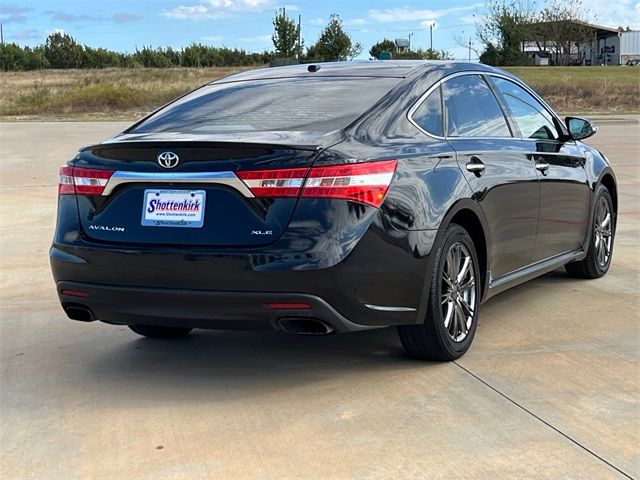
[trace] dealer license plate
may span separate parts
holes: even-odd
[[[204,213],[206,193],[204,190],[171,190],[149,189],[144,191],[144,197],[142,217],[142,226],[202,228],[204,222]]]

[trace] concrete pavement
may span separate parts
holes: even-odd
[[[58,304],[46,257],[55,221],[57,172],[60,165],[73,156],[76,147],[106,138],[126,126],[121,123],[0,123],[0,204],[2,208],[0,236],[0,477],[8,479],[37,478],[70,479],[93,478],[179,479],[240,478],[616,478],[640,477],[640,300],[638,246],[640,234],[640,117],[603,117],[599,134],[589,140],[609,157],[618,175],[620,212],[613,264],[607,277],[593,281],[573,280],[559,270],[493,298],[483,306],[477,333],[471,352],[454,364],[419,363],[405,359],[394,329],[317,338],[267,334],[198,331],[185,340],[164,342],[142,339],[125,328],[68,321]]]

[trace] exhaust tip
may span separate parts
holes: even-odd
[[[90,322],[95,320],[93,313],[88,307],[81,305],[72,304],[70,305],[66,305],[63,307],[66,314],[70,319],[80,321],[86,322]]]
[[[334,332],[334,328],[330,325],[320,320],[312,318],[280,318],[278,321],[280,328],[287,333],[302,335],[327,335]]]

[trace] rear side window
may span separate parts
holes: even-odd
[[[492,80],[502,95],[521,133],[524,138],[545,139],[558,139],[559,135],[551,115],[535,98],[519,86],[512,82],[501,78],[492,77]]]
[[[148,133],[163,132],[196,134],[247,131],[310,131],[323,133],[346,127],[372,106],[403,79],[397,78],[360,77],[317,77],[313,78],[295,78],[234,82],[208,85],[191,93],[162,109],[133,129],[128,133]]]
[[[439,87],[427,97],[413,113],[411,119],[424,130],[430,134],[437,136],[444,136],[441,91]]]
[[[463,75],[443,82],[443,90],[444,102],[447,115],[447,136],[454,137],[510,137],[511,133],[502,111],[489,87],[481,77],[476,75]]]

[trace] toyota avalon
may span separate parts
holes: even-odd
[[[562,266],[572,277],[597,278],[605,274],[611,264],[617,212],[616,178],[604,155],[581,141],[597,131],[592,122],[575,116],[562,119],[530,88],[510,73],[483,65],[451,62],[386,61],[325,63],[248,71],[213,81],[169,103],[108,140],[83,148],[60,169],[58,213],[50,260],[62,308],[70,319],[124,325],[149,338],[183,337],[194,328],[264,330],[276,329],[295,334],[326,334],[395,326],[410,357],[451,361],[466,353],[475,335],[481,303],[500,292]]]

